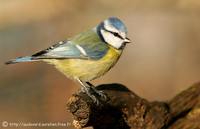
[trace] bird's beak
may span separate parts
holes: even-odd
[[[130,39],[126,37],[124,40],[125,43],[131,43]]]

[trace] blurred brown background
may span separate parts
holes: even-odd
[[[107,74],[103,77],[92,82],[96,84],[109,83],[115,82],[123,84],[138,94],[150,100],[166,100],[171,98],[177,93],[194,83],[200,80],[200,1],[196,0],[153,0],[149,1],[141,0],[99,0],[38,0],[0,0],[0,90],[0,121],[17,122],[66,122],[70,123],[72,120],[71,115],[66,111],[65,106],[67,99],[80,87],[72,81],[66,78],[51,66],[44,63],[25,63],[7,66],[3,64],[5,61],[19,56],[30,55],[55,43],[60,40],[65,39],[96,25],[101,21],[110,16],[116,16],[122,19],[127,26],[129,32],[129,36],[133,43],[128,45],[117,65]],[[73,125],[66,127],[46,127],[44,128],[66,128],[73,129]],[[27,127],[18,127],[22,129]],[[44,127],[36,127],[39,129]]]

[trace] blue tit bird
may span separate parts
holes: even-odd
[[[31,56],[19,57],[6,62],[6,64],[11,64],[23,62],[43,61],[53,65],[61,72],[66,76],[71,79],[75,80],[81,84],[81,89],[85,92],[95,101],[97,101],[93,94],[94,92],[100,96],[104,96],[105,97],[103,93],[96,90],[89,82],[103,75],[111,69],[116,63],[120,57],[126,44],[131,42],[127,37],[127,29],[123,22],[119,19],[115,17],[110,17],[99,24],[95,27],[77,35],[65,41],[61,41],[50,47],[44,50],[40,51],[36,53]],[[92,88],[92,92],[91,91]]]

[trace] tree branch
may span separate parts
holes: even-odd
[[[83,92],[79,92],[73,95],[69,100],[67,104],[67,109],[73,114],[74,120],[74,124],[76,128],[81,128],[91,126],[95,129],[192,129],[200,128],[200,83],[199,83],[192,86],[188,89],[182,92],[176,96],[171,100],[167,102],[150,102],[145,99],[138,96],[134,93],[124,86],[120,84],[107,84],[101,85],[97,87],[98,90],[102,90],[106,94],[109,99],[107,102],[102,102],[101,106],[96,106],[90,98]]]

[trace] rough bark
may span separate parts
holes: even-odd
[[[200,82],[192,86],[186,90],[182,92],[176,96],[171,100],[166,102],[150,102],[145,99],[140,97],[121,84],[107,84],[101,85],[97,87],[98,90],[102,90],[106,94],[109,99],[105,102],[101,102],[101,105],[97,106],[85,93],[79,92],[73,95],[69,100],[67,104],[67,109],[73,114],[74,122],[74,126],[77,128],[82,128],[86,127],[91,126],[95,129],[200,129]]]

